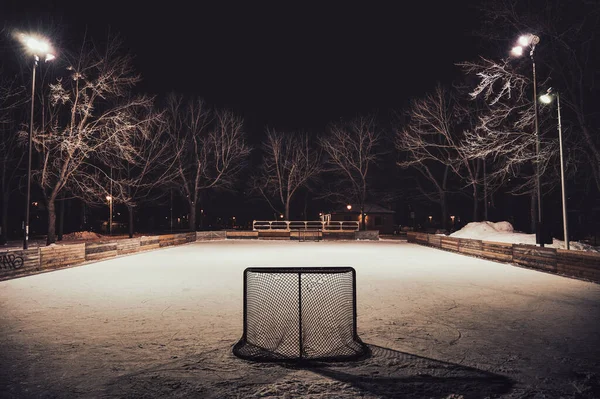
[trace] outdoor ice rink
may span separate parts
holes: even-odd
[[[362,242],[237,241],[202,242],[148,252],[13,280],[0,282],[0,397],[5,398],[349,398],[600,398],[600,285],[396,241]],[[351,266],[357,270],[358,332],[374,354],[368,360],[306,369],[275,364],[252,363],[235,358],[230,351],[242,334],[242,272],[248,266]]]

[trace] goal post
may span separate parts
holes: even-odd
[[[257,268],[253,267],[244,270],[243,295],[243,336],[233,348],[234,355],[247,360],[300,362],[305,361],[343,361],[361,358],[368,354],[368,348],[357,335],[356,289],[356,272],[352,267]]]

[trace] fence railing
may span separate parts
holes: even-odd
[[[305,230],[339,231],[359,231],[359,221],[330,221],[326,222],[318,221],[253,221],[253,231],[282,231]]]

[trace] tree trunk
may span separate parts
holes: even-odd
[[[536,223],[537,219],[536,204],[537,203],[536,192],[532,190],[530,200],[530,210],[531,230],[532,232],[536,232]]]
[[[189,206],[190,210],[189,217],[189,230],[191,231],[195,231],[196,229],[196,203],[194,202],[190,202]]]
[[[285,204],[285,220],[288,221],[290,220],[290,198],[288,197]]]
[[[50,198],[47,203],[48,219],[48,227],[47,240],[46,244],[48,245],[52,244],[56,242],[56,217],[55,202],[54,198]]]
[[[308,202],[309,192],[307,189],[305,194],[304,209],[304,215],[303,219],[306,221],[309,220],[308,215]]]
[[[447,231],[448,219],[447,203],[446,192],[447,182],[449,170],[449,166],[446,166],[445,169],[443,178],[442,189],[440,196],[442,212],[442,228]]]
[[[483,177],[484,191],[483,195],[484,199],[484,217],[485,221],[489,221],[488,210],[488,200],[487,185],[486,166],[486,162],[484,158],[483,165],[483,172],[484,176]]]
[[[360,230],[366,231],[367,230],[365,221],[365,217],[364,204],[361,204],[360,207],[360,213],[359,217],[360,225]]]
[[[0,228],[1,229],[0,234],[0,244],[6,244],[8,236],[8,215],[9,195],[6,193],[3,194],[2,209],[2,222]]]
[[[447,201],[445,193],[442,192],[440,196],[440,203],[442,215],[442,228],[443,230],[447,230],[447,226],[448,222],[447,223],[448,216],[447,205]]]
[[[478,214],[478,207],[479,203],[478,198],[478,188],[476,183],[473,183],[473,221],[475,222],[479,221]]]
[[[133,238],[134,228],[134,207],[132,206],[127,206],[128,211],[129,223],[129,227],[128,225],[129,231],[129,238]]]
[[[57,241],[62,241],[63,237],[64,225],[65,203],[65,199],[63,198],[60,202],[59,213],[58,224],[58,228]]]

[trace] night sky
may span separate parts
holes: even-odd
[[[395,114],[406,110],[410,100],[424,95],[439,82],[449,84],[461,76],[456,62],[475,59],[480,53],[481,41],[474,33],[479,24],[477,1],[441,2],[436,1],[398,2],[396,6],[333,4],[311,5],[303,2],[282,4],[257,2],[229,3],[219,2],[164,2],[158,3],[126,1],[78,2],[54,1],[6,1],[0,2],[0,19],[3,29],[0,42],[2,65],[21,68],[22,84],[28,88],[30,79],[29,61],[10,33],[16,30],[47,35],[56,47],[59,59],[61,49],[76,51],[86,36],[101,47],[109,35],[119,35],[143,79],[135,91],[157,95],[159,101],[170,92],[202,97],[210,106],[230,109],[244,118],[249,144],[259,147],[266,128],[323,133],[329,123],[362,115],[373,114],[383,129]],[[224,215],[231,213],[231,209],[247,209],[247,219],[256,218],[260,201],[246,198],[242,191],[228,200],[217,201]],[[381,178],[393,179],[390,173],[396,169],[392,166]],[[187,212],[182,204],[180,212]]]
[[[438,82],[449,83],[458,75],[457,62],[477,56],[477,41],[472,34],[477,22],[477,12],[468,1],[452,2],[423,1],[410,4],[384,7],[364,3],[360,6],[340,5],[310,6],[306,3],[270,4],[244,1],[244,5],[219,2],[178,3],[173,1],[156,3],[127,1],[116,2],[4,1],[0,9],[6,33],[13,29],[55,32],[55,42],[75,48],[85,34],[100,44],[109,33],[121,35],[125,45],[135,57],[135,63],[144,80],[138,90],[161,96],[171,91],[203,97],[212,106],[231,108],[246,119],[247,133],[260,135],[264,128],[321,130],[331,121],[372,113],[383,118],[405,106],[410,98],[422,96]],[[4,34],[2,40],[11,39]]]

